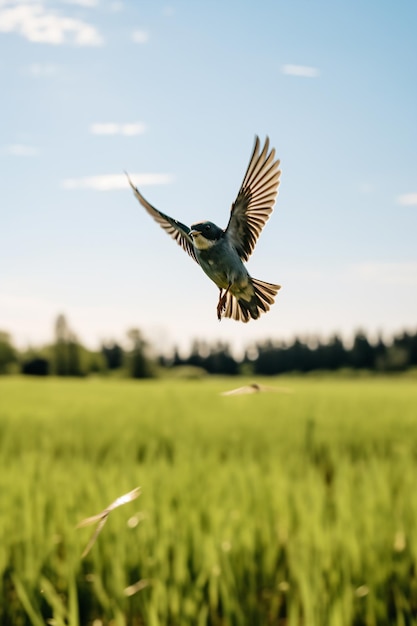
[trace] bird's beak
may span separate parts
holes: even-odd
[[[190,229],[189,234],[192,237],[197,236],[201,234],[200,231],[196,230],[191,230]]]

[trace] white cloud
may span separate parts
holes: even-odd
[[[356,279],[381,285],[391,286],[396,285],[408,286],[412,287],[417,286],[417,261],[391,262],[375,261],[354,264],[351,268],[351,272]]]
[[[66,4],[70,4],[84,7],[89,8],[93,8],[98,6],[99,2],[98,0],[61,0]]]
[[[40,3],[31,3],[27,2],[16,5],[6,1],[0,5],[0,32],[7,33],[17,33],[31,42],[57,45],[70,44],[77,46],[97,46],[103,43],[102,38],[95,27],[81,20],[59,15],[47,9]]]
[[[22,144],[10,144],[4,148],[4,152],[10,155],[15,156],[31,157],[36,156],[40,153],[37,148],[33,146]]]
[[[90,127],[90,131],[92,134],[103,135],[117,135],[119,134],[127,136],[132,136],[142,134],[146,131],[146,125],[140,122],[133,122],[131,123],[120,124],[118,123],[93,123]]]
[[[80,189],[91,189],[100,191],[104,191],[125,189],[129,187],[129,183],[125,174],[110,174],[108,175],[101,175],[89,177],[66,179],[62,182],[62,187],[69,190]],[[170,174],[162,174],[158,173],[142,174],[137,173],[129,175],[131,179],[137,186],[160,185],[171,184],[174,180],[174,176]]]
[[[397,204],[399,204],[405,206],[417,206],[417,193],[406,193],[408,194],[404,194],[397,197]]]
[[[148,42],[150,37],[148,32],[143,30],[134,30],[132,34],[132,40],[136,43],[143,44]]]
[[[321,72],[317,68],[309,66],[305,66],[292,64],[286,64],[282,66],[281,70],[283,74],[294,76],[310,78],[315,78],[319,76]]]

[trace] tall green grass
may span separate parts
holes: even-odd
[[[4,626],[78,625],[215,626],[273,625],[288,626],[417,626],[417,389],[414,381],[405,379],[279,379],[295,393],[221,397],[218,392],[243,383],[224,379],[192,381],[29,380],[8,378],[0,379],[0,623]],[[115,498],[139,485],[143,488],[140,498],[112,512],[96,543],[84,561],[80,558],[92,529],[74,529],[81,519],[99,512]]]

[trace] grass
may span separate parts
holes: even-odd
[[[417,626],[417,428],[417,390],[414,379],[398,378],[333,379],[329,378],[280,378],[277,384],[291,388],[295,393],[221,397],[218,392],[243,384],[243,380],[209,379],[203,381],[39,380],[0,378],[0,622],[3,626],[52,625],[213,626],[275,625],[286,626]],[[99,512],[117,497],[139,485],[143,488],[140,498],[112,512],[94,547],[83,561],[80,557],[93,529],[75,529],[81,519]]]

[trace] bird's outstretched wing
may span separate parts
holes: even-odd
[[[260,150],[260,138],[256,136],[253,152],[239,192],[235,201],[232,206],[230,219],[226,231],[242,260],[247,261],[255,246],[257,240],[272,211],[278,192],[281,172],[279,168],[280,161],[275,158],[275,148],[268,153],[269,147],[269,140],[267,136],[263,149]]]
[[[127,174],[128,181],[138,201],[155,220],[180,246],[198,263],[194,249],[192,239],[189,233],[191,229],[187,226],[163,213],[151,205],[142,195],[132,182]]]

